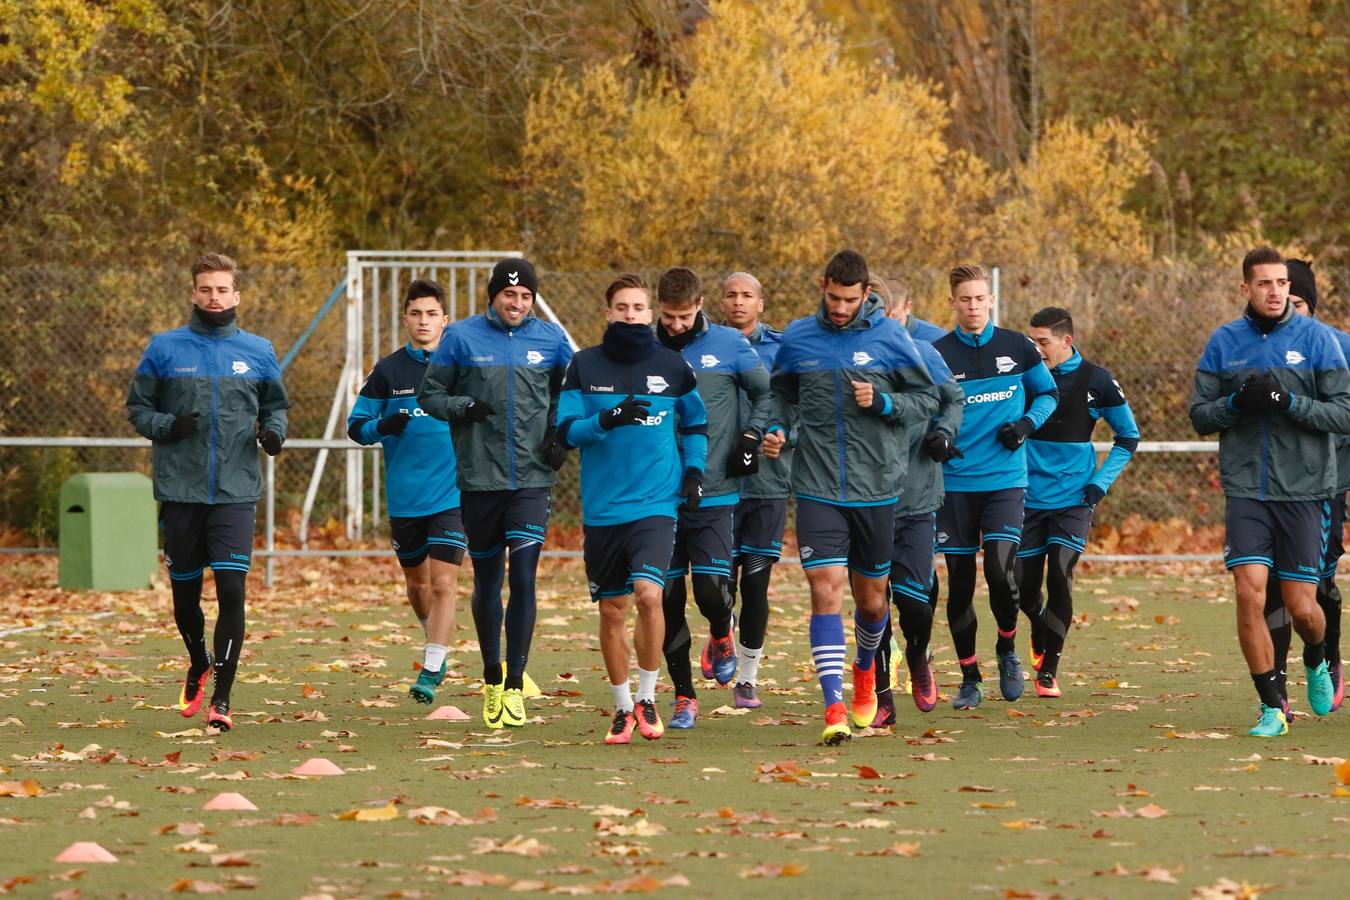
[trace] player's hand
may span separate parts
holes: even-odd
[[[786,437],[783,432],[775,430],[766,434],[761,445],[764,456],[768,459],[778,459],[787,441]]]
[[[685,472],[678,495],[684,499],[683,506],[685,510],[695,510],[699,508],[702,498],[702,489],[703,475],[697,468],[687,468]]]
[[[1008,450],[1014,451],[1021,447],[1034,428],[1032,421],[1024,416],[1014,422],[1004,424],[998,431],[996,436],[998,441]]]
[[[189,413],[176,415],[170,427],[169,436],[172,440],[181,440],[192,436],[196,431],[200,415],[197,411]]]
[[[259,423],[257,431],[257,438],[259,443],[267,454],[274,457],[278,455],[281,451],[283,442],[281,436],[277,432],[263,427]]]
[[[650,401],[636,399],[630,394],[616,406],[601,414],[599,418],[600,426],[607,431],[622,426],[638,425],[646,421],[649,415]]]
[[[1293,407],[1293,396],[1282,388],[1272,374],[1265,374],[1260,386],[1265,396],[1264,406],[1267,410],[1286,413]]]
[[[1084,488],[1083,497],[1083,504],[1095,510],[1095,506],[1105,497],[1105,491],[1095,484],[1089,484]]]
[[[483,401],[471,400],[465,409],[463,414],[464,420],[477,424],[484,422],[490,416],[495,414],[495,409],[489,404]]]
[[[560,470],[566,459],[568,451],[566,446],[558,439],[555,427],[550,426],[546,431],[544,439],[540,447],[540,452],[545,462],[555,471]]]
[[[384,435],[401,435],[411,421],[412,411],[405,409],[398,409],[379,420],[377,427],[378,433]]]
[[[759,449],[762,441],[751,433],[743,433],[738,439],[727,462],[726,473],[728,477],[745,477],[755,474],[759,469]]]
[[[855,393],[855,401],[860,408],[867,410],[871,410],[877,398],[877,394],[872,383],[864,381],[850,381]]]
[[[922,440],[922,448],[931,460],[940,463],[944,463],[954,458],[965,456],[961,450],[955,445],[950,436],[943,431],[936,429],[927,433]]]

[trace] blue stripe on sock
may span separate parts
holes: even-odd
[[[826,706],[843,701],[843,661],[845,653],[845,640],[843,622],[839,614],[813,614],[810,619],[810,641],[818,678]]]

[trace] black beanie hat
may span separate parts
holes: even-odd
[[[1289,293],[1302,299],[1307,303],[1309,313],[1315,313],[1318,300],[1318,296],[1315,277],[1310,262],[1292,258],[1286,260],[1289,280]]]
[[[537,294],[537,279],[533,266],[527,261],[520,258],[512,258],[500,261],[494,267],[487,286],[487,294],[489,302],[500,292],[508,286],[523,286],[533,294]]]

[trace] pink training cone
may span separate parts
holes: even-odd
[[[440,707],[426,716],[427,720],[468,721],[471,717],[455,706],[449,705]]]
[[[55,861],[66,863],[114,863],[118,861],[117,857],[96,842],[76,842],[67,847],[61,854],[55,857]]]
[[[325,758],[311,758],[304,763],[292,770],[291,774],[306,776],[323,776],[344,775],[345,771],[340,767]]]
[[[259,808],[241,794],[233,792],[224,792],[216,795],[201,808],[205,810],[226,811],[255,811]]]

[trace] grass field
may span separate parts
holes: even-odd
[[[1334,757],[1350,754],[1350,710],[1320,720],[1299,715],[1285,739],[1247,739],[1256,702],[1233,636],[1231,589],[1217,567],[1158,572],[1090,567],[1079,578],[1078,618],[1061,671],[1062,700],[987,701],[976,714],[954,712],[946,702],[926,717],[901,696],[898,727],[834,748],[819,746],[819,702],[807,644],[804,582],[795,566],[777,570],[762,712],[718,715],[730,692],[704,688],[698,729],[616,749],[601,744],[610,702],[579,564],[546,562],[531,673],[550,696],[531,702],[531,726],[514,733],[490,733],[478,719],[478,659],[463,590],[450,678],[437,699],[473,714],[470,722],[437,722],[405,696],[422,641],[390,562],[323,562],[284,569],[276,591],[251,583],[249,640],[234,698],[235,731],[216,737],[172,711],[184,662],[166,587],[127,595],[65,594],[56,590],[53,558],[0,562],[0,630],[41,625],[0,639],[0,799],[0,888],[21,896],[132,896],[253,889],[257,895],[357,897],[482,896],[512,891],[572,894],[661,891],[681,896],[735,895],[1064,896],[1342,896],[1350,858],[1350,790],[1341,787]],[[97,841],[119,858],[113,865],[69,865],[53,859],[75,841]],[[941,613],[934,646],[945,696],[959,679]],[[221,790],[243,793],[258,812],[203,812],[202,805]],[[325,757],[347,770],[341,777],[297,778],[289,771],[310,757]],[[992,646],[993,626],[981,599],[981,651]],[[1292,686],[1295,709],[1306,708],[1301,677]]]

